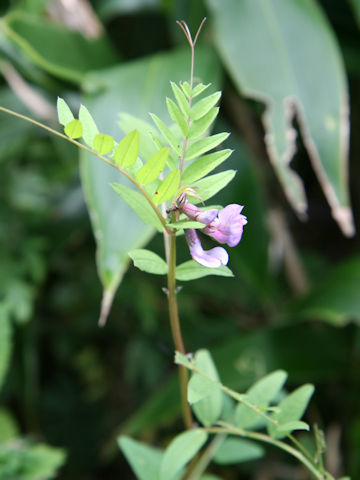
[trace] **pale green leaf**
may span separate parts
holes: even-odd
[[[247,391],[246,396],[247,402],[258,407],[264,412],[272,400],[273,401],[279,393],[285,383],[287,376],[287,372],[280,370],[278,370],[267,375],[259,380]],[[256,427],[259,421],[262,421],[263,417],[261,416],[255,411],[243,404],[239,403],[236,408],[235,413],[235,424],[242,428],[252,428]]]
[[[178,169],[171,172],[161,183],[154,195],[153,198],[154,203],[157,205],[171,198],[177,191],[179,186],[180,180],[180,172]]]
[[[195,353],[194,359],[196,366],[200,371],[205,373],[207,377],[195,374],[191,377],[188,388],[188,399],[189,403],[194,403],[193,410],[196,416],[204,426],[209,427],[214,424],[221,414],[223,406],[223,394],[221,390],[221,385],[216,367],[208,350],[202,349]]]
[[[198,120],[206,115],[218,102],[221,96],[221,92],[216,92],[200,100],[191,107],[190,114],[190,118],[193,120]]]
[[[154,114],[150,114],[151,117],[158,128],[160,132],[166,141],[178,155],[181,155],[181,147],[179,139],[174,134],[161,119]]]
[[[186,117],[187,118],[189,117],[190,109],[189,102],[182,91],[175,82],[170,82],[173,93],[175,97],[177,103],[179,107],[182,112]]]
[[[192,91],[190,85],[187,81],[183,81],[185,82],[180,82],[180,86],[187,98],[190,98],[192,95]]]
[[[126,168],[132,166],[136,161],[138,156],[139,150],[139,133],[137,130],[133,130],[121,140],[115,152],[114,157],[115,162],[121,167]]]
[[[176,276],[177,280],[182,281],[187,281],[196,279],[211,275],[229,277],[233,277],[233,274],[229,268],[223,265],[217,268],[208,268],[199,264],[193,260],[190,260],[183,263],[176,267]]]
[[[66,124],[66,125],[64,129],[65,134],[69,137],[73,139],[77,139],[81,137],[83,132],[82,125],[80,121],[76,119],[75,119]]]
[[[93,143],[93,147],[96,151],[102,155],[105,155],[109,153],[113,150],[114,146],[114,140],[111,136],[104,134],[100,134],[99,132],[94,138]]]
[[[81,121],[83,128],[83,138],[85,142],[89,147],[93,148],[93,142],[95,137],[98,133],[98,129],[94,120],[87,108],[83,105],[81,105],[79,111],[79,120]]]
[[[310,430],[310,426],[305,422],[301,421],[297,420],[299,421],[291,421],[284,424],[278,427],[278,431],[279,433],[284,432],[288,433],[297,430],[303,430],[308,431]]]
[[[223,61],[241,94],[265,103],[266,109],[263,119],[266,146],[276,172],[290,203],[302,215],[308,207],[301,179],[291,167],[291,161],[297,146],[292,120],[296,112],[301,133],[316,174],[332,210],[332,214],[346,235],[352,235],[354,231],[347,178],[349,133],[349,96],[345,71],[340,49],[330,24],[320,7],[319,2],[299,0],[256,1],[252,0],[227,0],[225,9],[223,0],[206,0],[213,17],[215,41]]]
[[[221,144],[230,134],[226,132],[221,133],[217,134],[198,140],[190,145],[186,152],[186,157],[184,158],[188,161],[193,159],[205,153]]]
[[[235,177],[236,171],[234,170],[228,170],[212,175],[208,176],[204,178],[193,183],[192,186],[203,201],[208,200],[221,190]],[[188,196],[191,197],[193,203],[199,203],[199,198]]]
[[[198,429],[194,429],[185,432],[175,437],[165,451],[162,460],[160,470],[160,480],[175,480],[180,472],[187,463],[192,459],[205,443],[209,435],[204,430]]]
[[[195,181],[200,179],[209,173],[218,166],[222,163],[230,156],[233,150],[228,149],[215,152],[206,155],[199,158],[193,162],[184,170],[182,179],[184,184],[190,184]]]
[[[301,419],[314,392],[314,386],[309,384],[305,384],[284,398],[278,406],[280,410],[271,415],[272,418],[278,422],[278,426],[271,423],[268,424],[268,430],[270,435],[275,438],[278,439],[285,437],[290,431],[279,430],[282,426]]]
[[[70,109],[64,99],[58,96],[57,101],[57,108],[58,120],[61,125],[65,126],[73,120],[74,120],[74,117]]]
[[[141,270],[147,272],[147,273],[163,275],[167,274],[168,270],[168,267],[166,263],[160,256],[153,252],[149,250],[143,249],[135,249],[128,252],[128,254],[133,261],[135,266]]]
[[[166,101],[169,114],[172,120],[179,125],[180,128],[184,137],[186,137],[188,133],[188,125],[186,119],[183,114],[178,107],[171,99],[167,98]]]
[[[120,436],[118,439],[118,445],[125,456],[138,480],[159,480],[159,474],[161,461],[164,453],[160,450],[149,446],[125,436]]]
[[[192,97],[194,98],[201,94],[204,91],[209,87],[210,87],[211,84],[204,84],[200,83],[194,87],[192,91]]]
[[[175,354],[175,363],[178,365],[182,365],[188,368],[191,366],[191,363],[187,356],[180,353],[181,352],[176,351]]]
[[[150,183],[156,179],[160,174],[163,170],[166,164],[169,153],[169,148],[165,147],[154,154],[142,167],[136,174],[136,178],[139,183],[143,185]]]
[[[144,223],[151,225],[161,232],[163,231],[163,227],[160,220],[148,202],[142,194],[126,186],[119,183],[112,183],[111,185],[117,194],[125,201]],[[126,220],[124,219],[123,229],[126,230]]]
[[[231,438],[226,438],[217,450],[213,458],[214,462],[221,465],[235,464],[248,461],[256,460],[264,456],[265,452],[261,445],[247,439],[235,438],[229,437]]]
[[[218,115],[219,109],[218,107],[214,107],[205,115],[201,119],[193,121],[190,126],[188,137],[190,140],[194,140],[200,137],[205,134]]]

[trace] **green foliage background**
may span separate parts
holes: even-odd
[[[175,19],[185,19],[194,32],[204,16],[208,16],[197,51],[195,74],[224,92],[216,131],[232,131],[223,148],[235,149],[228,166],[239,171],[233,183],[215,199],[219,203],[242,203],[249,222],[241,244],[230,252],[230,266],[236,275],[235,279],[207,277],[185,285],[179,298],[186,349],[210,348],[224,384],[242,390],[266,373],[279,368],[288,371],[290,387],[312,381],[317,389],[306,421],[318,424],[339,441],[330,443],[329,457],[339,456],[338,474],[347,473],[355,479],[360,476],[360,411],[359,407],[360,313],[360,248],[358,235],[346,238],[331,215],[335,207],[323,193],[310,164],[307,134],[311,134],[327,177],[341,206],[349,207],[342,139],[337,133],[346,130],[340,108],[351,94],[350,188],[355,224],[359,215],[359,103],[360,95],[359,2],[280,0],[224,1],[226,8],[218,1],[102,0],[91,2],[94,17],[102,28],[95,40],[69,28],[46,0],[2,2],[0,30],[0,105],[56,126],[56,96],[64,97],[76,113],[81,102],[87,106],[103,131],[121,140],[118,114],[122,112],[148,120],[147,111],[166,119],[165,97],[171,95],[169,81],[188,80],[189,50]],[[67,457],[61,479],[133,478],[117,448],[115,438],[120,433],[134,435],[160,447],[180,428],[177,382],[162,279],[149,277],[129,265],[126,251],[150,242],[161,255],[163,242],[122,204],[108,184],[118,180],[111,169],[84,155],[78,160],[79,152],[72,146],[17,119],[0,114],[0,374],[1,391],[0,440],[17,437],[66,449]],[[289,170],[279,159],[289,146],[281,108],[285,96],[295,96],[301,104],[293,123],[299,134],[292,166],[304,181],[304,190]],[[271,56],[264,52],[262,33],[267,27],[265,10],[270,4],[280,27],[292,24],[299,37],[292,37],[288,30],[280,35]],[[106,328],[96,326],[103,288],[113,294],[121,281]],[[239,476],[251,479],[266,466],[267,459],[237,466]],[[278,177],[274,175],[264,141],[264,128],[274,135],[275,146],[271,154]],[[289,460],[271,450],[270,456],[274,479]],[[329,123],[328,108],[335,121],[335,134],[326,136],[319,126],[324,119]],[[217,466],[214,471],[222,478],[236,478],[233,467]],[[102,233],[95,264],[95,243],[87,207],[91,210],[93,229]],[[308,221],[302,222],[294,212],[304,210],[305,190],[308,201]],[[16,88],[18,75],[27,85],[25,102]],[[316,65],[312,53],[321,44],[324,62]],[[307,56],[298,62],[298,43],[306,41]],[[264,125],[261,118],[268,103],[273,105],[272,115]],[[306,18],[314,28],[308,32],[300,21]],[[349,223],[339,222],[341,229],[349,234]],[[189,259],[185,245],[179,261]],[[49,468],[56,466],[62,453],[57,456]],[[290,189],[286,196],[279,180]],[[80,28],[90,26],[89,16]],[[257,3],[257,14],[250,8]],[[80,17],[78,9],[71,16]]]

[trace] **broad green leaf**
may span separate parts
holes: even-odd
[[[186,98],[184,94],[175,82],[170,82],[173,93],[175,97],[177,103],[179,107],[182,112],[186,117],[187,118],[189,117],[190,109],[189,102]]]
[[[89,72],[86,76],[81,89],[86,93],[81,102],[87,106],[101,131],[106,132],[114,138],[119,137],[119,130],[116,120],[121,111],[120,123],[127,134],[136,129],[140,131],[140,156],[144,159],[149,159],[159,148],[152,142],[151,133],[157,131],[149,121],[148,111],[156,112],[160,118],[167,118],[166,104],[164,99],[172,94],[170,80],[180,81],[188,76],[189,51],[185,48],[164,54],[158,54],[135,61],[118,64],[109,69]],[[129,265],[128,251],[135,248],[142,248],[154,233],[154,229],[143,223],[127,204],[120,199],[108,185],[114,182],[122,183],[129,191],[130,184],[119,172],[87,153],[81,151],[81,177],[97,245],[97,262],[98,270],[104,289],[104,306],[109,310],[114,293]],[[214,90],[220,90],[220,68],[215,52],[199,45],[197,52],[198,56],[196,70],[197,77],[212,82]],[[157,218],[153,216],[152,225],[156,225],[160,232],[161,227]],[[154,214],[152,210],[146,210],[146,217]],[[134,117],[142,120],[138,126],[134,121]],[[140,203],[143,196],[135,193]]]
[[[360,256],[355,256],[335,267],[324,275],[323,281],[318,281],[307,295],[293,302],[287,310],[286,315],[291,317],[295,316],[299,318],[315,319],[331,323],[337,326],[341,326],[346,324],[350,321],[354,321],[360,325]]]
[[[162,232],[163,228],[161,223],[155,212],[142,194],[119,183],[113,183],[111,185],[115,191],[131,208],[144,223],[149,224],[156,228],[158,231]],[[126,222],[123,226],[124,230],[126,230]]]
[[[242,95],[265,102],[266,110],[263,119],[267,149],[278,177],[291,204],[300,215],[306,212],[307,206],[303,185],[298,175],[289,165],[296,149],[296,135],[291,122],[296,112],[303,139],[317,176],[329,203],[334,217],[346,235],[352,235],[354,230],[349,198],[347,179],[348,148],[349,138],[348,93],[346,78],[340,50],[330,25],[316,1],[310,0],[275,0],[271,1],[253,0],[227,0],[225,9],[223,0],[206,0],[213,17],[215,41],[224,63]]]
[[[154,195],[153,198],[154,203],[157,205],[171,198],[175,194],[178,189],[180,181],[180,170],[173,170],[161,183]]]
[[[191,107],[190,114],[190,118],[195,121],[200,119],[210,112],[210,111],[218,102],[221,96],[221,92],[216,92],[200,100]]]
[[[10,320],[8,316],[6,305],[0,302],[0,390],[3,383],[8,369],[12,347],[12,330]]]
[[[138,480],[159,480],[159,474],[161,461],[164,453],[160,450],[142,443],[134,440],[126,436],[120,436],[118,439],[118,445],[125,456]]]
[[[222,163],[231,155],[232,151],[231,149],[227,149],[209,154],[201,157],[190,164],[184,171],[182,179],[184,184],[190,184],[195,181],[200,179],[209,173],[218,166]]]
[[[185,157],[186,161],[191,160],[205,153],[221,144],[230,134],[226,132],[221,133],[217,134],[198,140],[190,145],[186,152],[186,156]]]
[[[150,114],[151,117],[158,128],[160,132],[166,141],[178,155],[181,155],[181,145],[179,140],[175,135],[167,126],[161,119],[154,114]]]
[[[138,156],[139,150],[139,144],[140,138],[138,130],[134,130],[126,135],[120,142],[114,154],[114,159],[117,164],[122,167],[125,168],[132,166],[136,161]]]
[[[82,125],[80,121],[76,119],[75,119],[66,124],[66,125],[64,129],[65,134],[69,137],[73,139],[77,139],[81,137],[83,132]]]
[[[188,399],[189,403],[195,403],[192,407],[196,416],[205,427],[209,427],[214,424],[221,414],[223,405],[223,394],[220,388],[221,386],[218,373],[209,351],[204,349],[197,351],[194,358],[196,366],[199,370],[205,373],[209,377],[201,376],[195,374],[191,377],[188,388]],[[212,380],[212,386],[210,383]]]
[[[209,84],[207,84],[205,85],[201,83],[200,83],[194,87],[192,91],[192,97],[194,98],[201,94],[204,91],[211,85]]]
[[[204,178],[193,183],[192,186],[200,197],[202,201],[206,201],[212,197],[226,186],[234,177],[237,171],[233,170],[228,170],[212,175],[208,176]],[[199,199],[193,196],[192,203],[199,203]]]
[[[89,147],[93,148],[93,143],[95,138],[98,133],[98,129],[94,120],[87,108],[83,105],[81,105],[79,111],[79,119],[81,122],[83,129],[83,138],[85,142]]]
[[[172,120],[179,125],[180,128],[184,137],[186,137],[188,133],[188,125],[186,119],[183,114],[178,107],[171,99],[167,98],[166,101],[169,114]]]
[[[219,108],[214,107],[203,117],[200,119],[192,122],[189,130],[188,137],[190,140],[194,140],[202,136],[209,128],[216,118],[218,114]]]
[[[166,164],[169,153],[169,148],[165,147],[154,154],[136,174],[136,178],[139,183],[143,185],[150,183],[156,179],[160,174],[163,170]]]
[[[160,480],[174,480],[178,478],[177,476],[183,468],[196,454],[204,444],[206,442],[208,435],[205,431],[198,429],[194,429],[185,432],[177,436],[166,449],[163,456],[160,469]]]
[[[245,439],[237,438],[229,437],[231,438],[226,438],[217,450],[213,458],[214,462],[218,464],[223,465],[234,464],[258,459],[264,456],[265,452],[263,448],[258,444],[252,441]]]
[[[168,273],[168,267],[165,261],[158,255],[151,251],[144,249],[135,249],[128,252],[129,256],[133,261],[135,266],[141,270],[152,274],[156,274],[163,275]]]
[[[105,155],[109,153],[113,150],[114,146],[114,140],[111,136],[104,134],[100,134],[99,132],[94,138],[93,143],[93,147],[96,151],[102,155]]]
[[[220,391],[220,399],[221,397],[221,386],[220,382],[212,380],[206,376],[195,373],[192,376],[188,384],[188,402],[193,405],[211,395]],[[205,423],[201,420],[205,426],[210,426],[214,422]]]
[[[283,371],[279,370],[267,375],[256,382],[247,392],[246,397],[247,402],[260,408],[264,411],[271,401],[273,401],[283,387],[287,377],[287,373]],[[263,419],[258,413],[243,404],[239,403],[235,411],[235,424],[242,428],[252,428],[256,427],[257,423]]]
[[[314,392],[314,385],[307,384],[300,387],[283,399],[278,405],[279,411],[271,415],[272,418],[278,422],[278,426],[271,423],[268,424],[268,431],[271,436],[278,439],[285,437],[288,433],[292,432],[290,428],[288,431],[280,429],[283,425],[290,424],[301,419]]]
[[[229,268],[223,265],[217,268],[208,268],[203,266],[199,264],[193,260],[190,260],[183,263],[176,267],[176,276],[177,280],[182,281],[187,281],[196,279],[211,275],[221,276],[228,277],[233,277],[233,274]]]
[[[9,39],[14,43],[25,53],[28,58],[38,66],[51,74],[66,80],[78,83],[82,81],[89,70],[97,70],[113,64],[117,61],[117,57],[110,44],[104,36],[95,39],[87,40],[84,35],[41,18],[35,15],[29,15],[18,8],[4,17],[0,27]]]
[[[65,126],[73,120],[74,120],[74,117],[70,109],[65,101],[65,100],[58,96],[57,101],[57,108],[58,120],[61,125]]]
[[[310,426],[305,422],[301,421],[291,421],[281,425],[278,429],[279,433],[284,432],[289,433],[287,432],[291,432],[295,430],[303,430],[308,431],[310,430]]]

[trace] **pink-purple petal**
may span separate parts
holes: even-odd
[[[193,229],[185,229],[185,235],[186,239],[189,246],[191,256],[195,261],[204,266],[210,268],[217,268],[228,263],[228,255],[225,249],[221,247],[216,247],[207,251],[203,249],[200,241],[195,230]]]

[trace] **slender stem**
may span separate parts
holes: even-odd
[[[176,236],[174,231],[170,235],[170,250],[168,266],[168,293],[167,291],[170,323],[172,335],[175,347],[179,351],[183,354],[186,354],[181,332],[178,310],[176,286]],[[181,398],[182,412],[185,425],[188,429],[192,428],[193,421],[190,407],[187,401],[188,370],[184,366],[179,366],[179,377],[181,393]]]
[[[273,445],[285,451],[300,461],[312,474],[317,480],[333,479],[333,477],[326,473],[325,475],[317,469],[317,467],[305,457],[302,453],[291,446],[279,440],[277,440],[265,434],[257,432],[247,431],[222,422],[218,422],[221,427],[214,427],[206,429],[209,432],[215,433],[232,434],[238,435],[243,437],[252,439]]]
[[[171,231],[167,225],[165,220],[163,216],[157,207],[152,200],[150,196],[144,188],[125,170],[118,165],[107,158],[103,156],[94,150],[69,137],[64,134],[53,129],[31,118],[1,106],[0,105],[0,110],[6,113],[19,118],[35,125],[63,139],[92,154],[117,170],[129,180],[142,194],[146,199],[156,214],[163,226],[167,233],[170,233]]]

